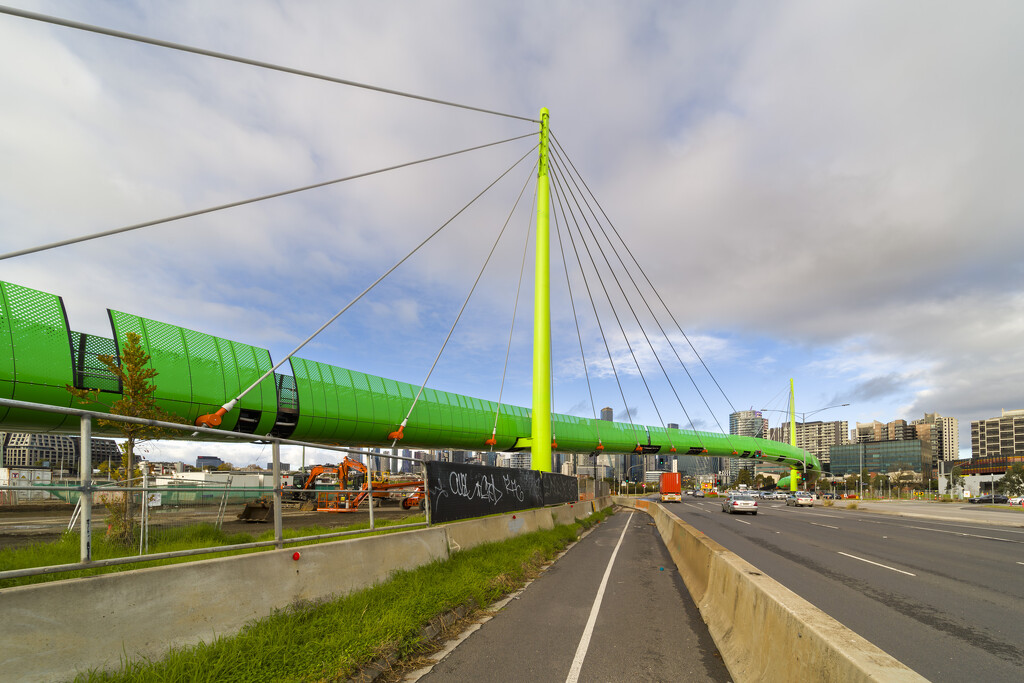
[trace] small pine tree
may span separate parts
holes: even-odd
[[[159,421],[184,423],[180,417],[167,413],[156,405],[154,397],[156,386],[153,382],[158,373],[149,366],[150,357],[142,347],[139,334],[128,332],[118,360],[109,355],[97,355],[98,360],[121,382],[122,390],[121,398],[106,406],[111,414]],[[166,430],[151,426],[99,419],[99,425],[117,429],[125,439],[119,446],[122,454],[120,466],[110,473],[114,481],[125,482],[130,486],[132,479],[142,475],[136,466],[135,449],[141,442],[167,435]],[[134,545],[136,524],[133,496],[126,493],[119,497],[105,501],[108,512],[108,537],[114,542],[129,546]],[[69,385],[65,388],[84,404],[98,403],[105,406],[98,389],[78,389]]]

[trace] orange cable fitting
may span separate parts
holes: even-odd
[[[404,437],[403,431],[404,433],[404,424],[398,428],[398,430],[390,433],[388,438],[394,440],[400,440]]]
[[[225,408],[222,407],[215,412],[216,413],[203,415],[198,417],[195,422],[195,426],[204,426],[212,428],[220,425],[222,421],[222,417],[226,412]]]

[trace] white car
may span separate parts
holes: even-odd
[[[1011,505],[1020,505],[1024,506],[1024,495],[1019,497],[1014,497],[1009,499],[1008,502]]]

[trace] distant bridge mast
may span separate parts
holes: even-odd
[[[549,111],[543,107],[540,111],[540,135],[537,198],[533,359],[533,396],[531,416],[531,469],[547,472],[552,471],[551,396],[551,368],[550,275],[550,247],[549,224],[550,194],[549,169]]]
[[[794,381],[791,377],[790,382],[790,442],[793,447],[797,447],[797,439],[796,434]],[[790,491],[797,491],[800,480],[800,471],[795,466],[791,466],[790,479]]]

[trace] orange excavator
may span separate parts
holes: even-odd
[[[350,512],[356,510],[370,492],[367,480],[368,468],[362,463],[346,456],[340,465],[315,466],[303,480],[298,474],[293,477],[293,485],[286,493],[289,500],[316,501],[318,512]],[[391,482],[386,475],[375,475],[373,481],[373,497],[378,500],[390,499],[393,491],[404,489],[408,490],[417,489],[422,490],[424,481]],[[338,488],[316,489],[318,479],[326,475],[333,479]],[[418,499],[408,506],[403,499],[403,506],[406,510],[420,503]],[[415,491],[410,491],[412,497],[416,495]]]

